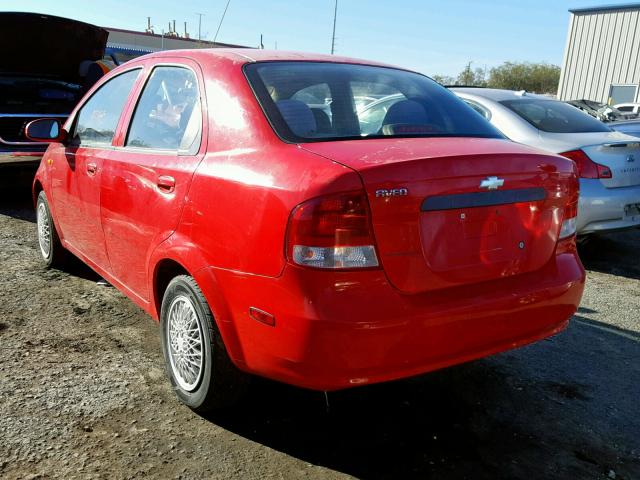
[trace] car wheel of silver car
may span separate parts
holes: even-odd
[[[161,310],[161,323],[162,345],[168,376],[179,399],[193,410],[202,413],[233,404],[238,400],[246,388],[248,376],[237,369],[229,358],[210,309],[203,294],[193,278],[184,274],[173,279],[164,294]]]
[[[39,249],[43,259],[47,267],[61,267],[65,262],[67,257],[67,253],[61,243],[53,221],[45,193],[41,191],[38,196],[36,207],[37,228]]]

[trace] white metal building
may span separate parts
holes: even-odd
[[[225,47],[246,48],[243,46],[190,38],[186,35],[179,35],[173,31],[166,34],[158,34],[151,32],[143,32],[106,27],[108,34],[108,42],[107,47],[118,50],[115,54],[119,63],[136,57],[143,54],[163,50],[207,48],[221,48]]]
[[[571,10],[568,34],[558,92],[558,99],[563,100],[587,99],[604,103],[615,104],[640,101],[640,3],[636,3]]]

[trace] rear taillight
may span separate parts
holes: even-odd
[[[576,217],[571,218],[564,218],[559,235],[559,239],[564,239],[576,234]]]
[[[576,163],[580,179],[581,178],[600,179],[608,179],[612,178],[612,173],[609,167],[593,162],[583,150],[575,150],[569,151],[559,154],[572,160]]]
[[[377,258],[368,202],[365,192],[358,191],[325,196],[309,200],[297,206],[291,213],[287,235],[287,255],[290,261],[296,264],[309,267],[328,269],[370,268],[379,266]]]
[[[579,184],[575,179],[573,182],[573,191],[571,192],[569,200],[564,210],[563,219],[559,236],[559,239],[564,239],[572,236],[576,234],[578,208],[579,192]]]

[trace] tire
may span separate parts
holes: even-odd
[[[163,298],[160,317],[163,353],[168,377],[179,400],[197,413],[204,413],[233,405],[242,397],[248,384],[248,375],[238,370],[229,358],[210,309],[203,294],[193,278],[186,275],[176,276],[169,284]]]
[[[37,229],[39,250],[47,268],[59,268],[65,265],[68,258],[68,253],[62,245],[53,221],[45,192],[41,191],[38,196],[36,206]]]
[[[590,234],[586,235],[576,236],[576,242],[577,246],[581,248],[585,248],[591,244],[593,239],[593,234]]]

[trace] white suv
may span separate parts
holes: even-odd
[[[614,105],[614,109],[615,108],[625,113],[631,113],[636,115],[636,116],[640,115],[640,103],[622,103]]]

